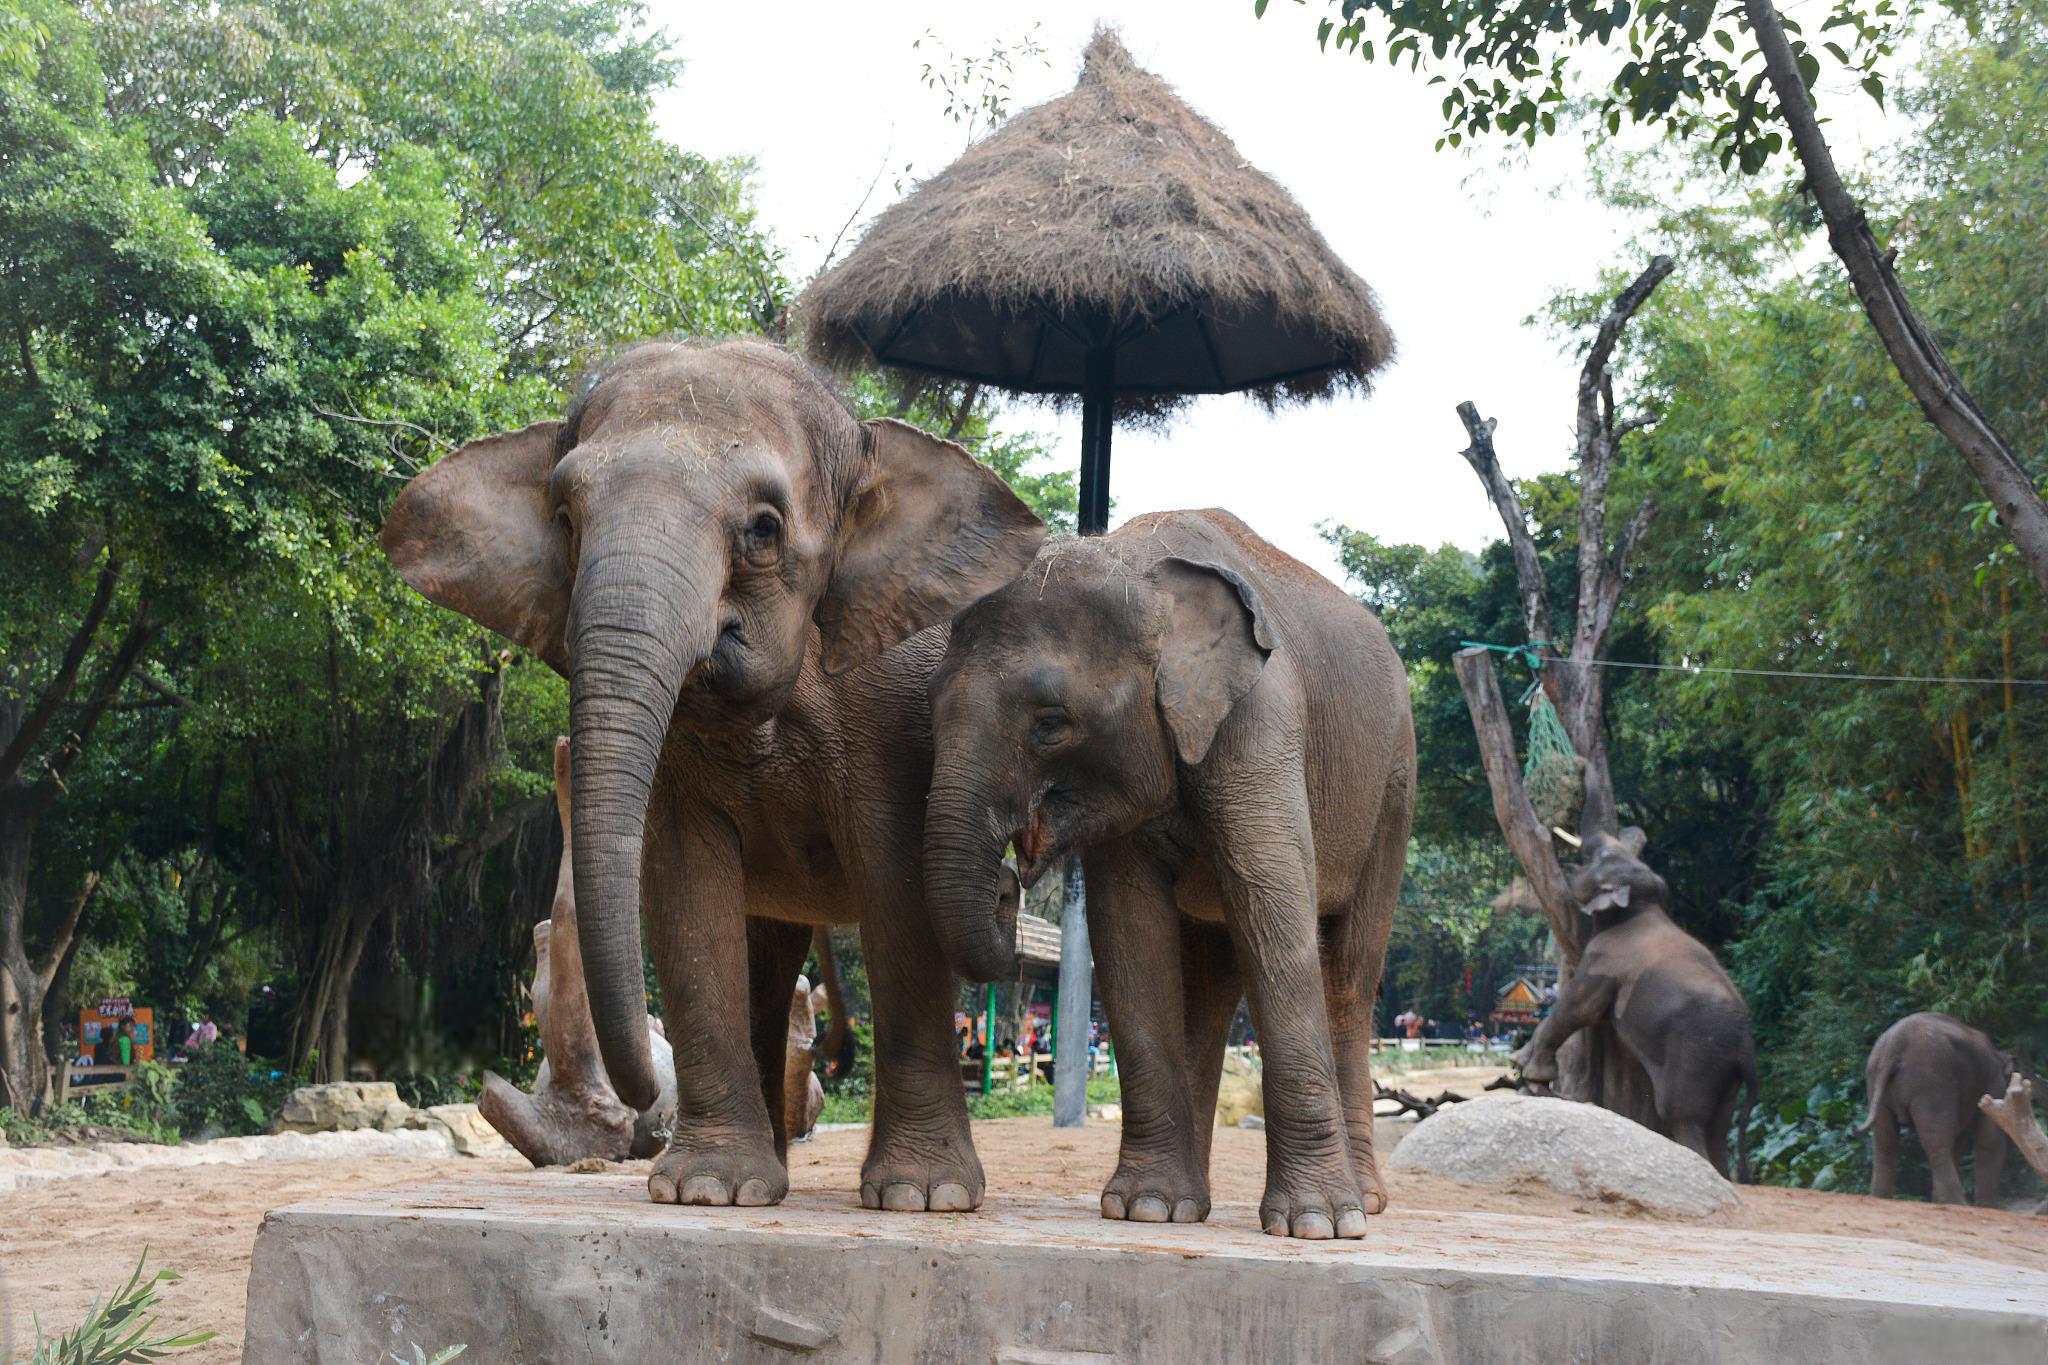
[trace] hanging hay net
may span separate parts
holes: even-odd
[[[1548,696],[1538,687],[1530,706],[1528,752],[1524,770],[1524,786],[1538,818],[1547,826],[1568,825],[1580,793],[1579,761],[1575,750]]]

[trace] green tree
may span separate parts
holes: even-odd
[[[1837,256],[1898,376],[1930,422],[1960,455],[2038,583],[2048,589],[2048,504],[2002,430],[1978,401],[1906,294],[1894,270],[1895,251],[1881,248],[1865,210],[1836,167],[1814,103],[1824,55],[1857,79],[1869,97],[1883,100],[1888,61],[1913,11],[1888,0],[1836,0],[1813,42],[1769,0],[1614,0],[1610,5],[1531,0],[1475,6],[1454,0],[1329,0],[1341,13],[1319,23],[1318,42],[1372,60],[1450,68],[1431,77],[1444,87],[1445,146],[1486,132],[1535,139],[1556,132],[1561,116],[1575,107],[1612,135],[1624,121],[1679,137],[1706,135],[1727,165],[1758,172],[1790,143]],[[2011,35],[2039,25],[2034,0],[1971,9],[1971,16]],[[1255,12],[1263,16],[1269,0],[1255,0]]]

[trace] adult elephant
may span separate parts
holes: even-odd
[[[401,494],[384,528],[385,550],[406,580],[427,596],[530,648],[569,678],[574,791],[574,887],[593,1024],[608,1074],[625,1104],[641,1109],[656,1095],[643,1012],[641,921],[648,926],[680,1094],[673,1137],[648,1180],[653,1199],[691,1204],[772,1204],[787,1192],[782,1088],[790,999],[815,924],[858,922],[871,972],[878,1104],[860,1192],[868,1207],[962,1210],[977,1206],[983,1187],[958,1080],[945,964],[924,920],[919,842],[930,772],[926,680],[944,650],[944,630],[920,632],[1021,571],[1043,538],[1043,526],[1000,480],[961,449],[891,420],[859,422],[808,365],[765,343],[648,344],[624,352],[583,388],[564,418],[473,443],[424,472]]]
[[[1093,953],[1125,1084],[1121,1159],[1101,1198],[1105,1218],[1195,1222],[1209,1213],[1208,1149],[1228,1024],[1246,994],[1262,1045],[1268,1163],[1261,1224],[1272,1235],[1357,1237],[1386,1200],[1372,1151],[1371,1011],[1402,876],[1416,774],[1406,675],[1378,620],[1322,577],[1265,543],[1232,515],[1214,510],[1141,516],[1102,539],[1049,543],[1023,577],[962,614],[933,685],[935,769],[925,837],[926,885],[935,925],[956,967],[980,981],[1012,972],[1015,925],[1005,925],[1003,853],[1014,845],[1027,882],[1074,850],[1083,856]]]
[[[1576,1032],[1606,1018],[1649,1076],[1661,1132],[1710,1160],[1722,1176],[1730,1175],[1727,1135],[1741,1093],[1738,1177],[1747,1183],[1746,1127],[1757,1092],[1757,1072],[1747,1004],[1711,951],[1669,919],[1669,885],[1639,857],[1645,842],[1641,830],[1632,827],[1616,836],[1597,831],[1586,841],[1586,857],[1569,878],[1572,895],[1595,924],[1575,970],[1531,1040],[1513,1056],[1526,1080],[1541,1087],[1557,1079],[1557,1049]]]
[[[1975,1155],[1975,1203],[1986,1207],[1995,1206],[1999,1181],[2010,1144],[2004,1132],[1978,1109],[1979,1096],[2003,1096],[2016,1064],[1986,1034],[1949,1015],[1934,1011],[1907,1015],[1887,1029],[1874,1044],[1866,1068],[1869,1115],[1858,1131],[1870,1131],[1873,1147],[1871,1195],[1887,1199],[1894,1194],[1900,1123],[1910,1123],[1924,1150],[1932,1172],[1933,1196],[1938,1203],[1965,1203],[1955,1152],[1964,1139],[1972,1142]]]

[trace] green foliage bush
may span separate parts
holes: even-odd
[[[1854,1130],[1864,1115],[1861,1075],[1825,1080],[1813,1086],[1806,1095],[1769,1106],[1760,1103],[1752,1118],[1748,1139],[1753,1178],[1762,1183],[1845,1192],[1863,1192],[1869,1189],[1871,1158],[1869,1139]]]
[[[272,1079],[268,1065],[251,1059],[228,1043],[218,1042],[196,1050],[178,1071],[172,1104],[180,1127],[188,1137],[211,1131],[233,1136],[264,1133],[287,1090],[287,1078]]]

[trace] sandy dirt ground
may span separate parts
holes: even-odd
[[[176,1268],[186,1279],[166,1288],[161,1324],[181,1328],[210,1327],[239,1338],[252,1243],[265,1210],[316,1196],[490,1170],[516,1182],[526,1168],[517,1158],[382,1159],[334,1163],[261,1163],[100,1175],[44,1184],[0,1197],[0,1262],[14,1351],[26,1354],[34,1312],[48,1325],[78,1322],[95,1293],[123,1280],[144,1244],[154,1264]],[[1753,1230],[1898,1239],[1972,1258],[2048,1271],[2048,1218],[1759,1187],[1742,1190],[1743,1206],[1725,1225]],[[1065,1196],[1090,1207],[1115,1163],[1118,1127],[1098,1120],[1079,1130],[1054,1130],[1048,1118],[977,1122],[975,1140],[991,1182],[991,1199],[1018,1194]],[[1370,1236],[1399,1238],[1404,1215],[1426,1218],[1434,1211],[1488,1211],[1505,1218],[1539,1216],[1585,1220],[1591,1232],[1600,1222],[1631,1218],[1627,1212],[1534,1189],[1488,1191],[1435,1178],[1396,1174],[1391,1211],[1373,1221]],[[796,1188],[855,1196],[866,1131],[823,1133],[792,1149],[791,1173]],[[1213,1184],[1217,1202],[1257,1203],[1264,1175],[1263,1133],[1224,1128],[1214,1135]],[[238,1360],[238,1349],[226,1340],[173,1358],[198,1362]],[[1673,1239],[1683,1240],[1685,1223],[1671,1223]]]

